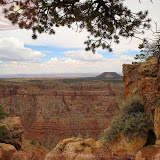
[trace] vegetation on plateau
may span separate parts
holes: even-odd
[[[3,108],[0,104],[0,120],[1,120],[8,116],[8,114],[4,112],[4,106]],[[0,138],[4,138],[3,137],[6,132],[6,127],[2,125],[1,127],[0,125]]]
[[[30,143],[31,145],[35,145],[37,143],[33,140],[31,140]]]
[[[2,125],[1,127],[0,125],[0,138],[3,138],[6,133],[6,127]]]
[[[5,112],[4,111],[4,107],[0,105],[0,119],[3,119],[9,115]]]
[[[122,134],[130,141],[134,138],[142,138],[146,136],[148,131],[149,131],[151,123],[148,115],[146,115],[144,106],[142,100],[137,96],[139,95],[133,95],[127,100],[122,102],[121,106],[120,107],[120,113],[112,122],[110,127],[107,131],[102,134],[101,139],[104,143],[111,141],[119,135],[117,134]]]

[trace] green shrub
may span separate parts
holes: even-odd
[[[133,95],[131,96],[125,101],[123,101],[120,107],[121,113],[124,114],[130,114],[139,112],[143,112],[144,114],[144,106],[143,102],[139,96],[137,95]]]
[[[0,126],[0,138],[3,138],[6,133],[6,127],[4,126]]]
[[[30,143],[31,145],[35,145],[37,143],[33,140],[31,140]]]
[[[134,63],[132,60],[132,64],[137,64],[139,63],[135,61]]]
[[[41,145],[43,144],[41,142],[37,142]]]
[[[125,137],[127,137],[129,141],[132,140],[133,137],[141,138],[146,136],[149,129],[150,129],[149,126],[149,117],[145,115],[147,114],[140,112],[135,113],[137,114],[132,114],[126,115],[124,123],[124,128],[123,126],[122,133],[123,133]]]
[[[4,112],[4,106],[3,108],[0,104],[0,119],[4,119],[5,117],[10,116],[8,114]]]
[[[147,133],[150,128],[150,118],[145,113],[145,109],[142,100],[136,95],[135,95],[131,97],[126,101],[123,101],[121,106],[120,107],[120,113],[112,122],[109,130],[108,130],[102,134],[101,139],[104,142],[108,141],[112,141],[119,133],[121,133],[129,140],[127,141],[131,141],[134,137],[141,138],[147,135]]]

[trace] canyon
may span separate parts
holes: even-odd
[[[10,160],[24,159],[25,156],[27,160],[38,160],[35,158],[49,160],[121,160],[126,160],[159,159],[160,151],[160,132],[159,128],[160,124],[160,112],[159,108],[160,104],[160,66],[157,60],[153,58],[145,62],[137,64],[123,64],[123,75],[124,83],[110,83],[103,81],[96,81],[78,82],[66,83],[59,81],[0,81],[0,103],[5,107],[5,111],[11,114],[9,118],[0,123],[7,126],[7,133],[0,143],[0,159],[8,155],[7,153],[13,153]],[[123,97],[127,99],[135,94],[140,96],[143,101],[146,115],[150,116],[150,128],[143,137],[134,137],[129,141],[121,132],[111,141],[104,144],[99,137],[101,132],[106,131],[110,128],[110,121],[120,112],[119,107]],[[40,142],[51,151],[47,150],[38,143],[36,142]],[[31,144],[32,140],[36,140],[35,144]],[[12,116],[19,116],[20,118]],[[30,140],[28,143],[26,139]]]
[[[70,137],[77,136],[84,138],[88,138],[91,137],[97,140],[103,130],[108,127],[113,117],[118,114],[119,110],[119,106],[123,98],[123,83],[110,83],[102,81],[94,81],[80,82],[66,83],[59,81],[40,81],[36,80],[18,81],[8,81],[0,80],[0,104],[4,106],[5,110],[11,117],[16,116],[20,116],[24,130],[24,137],[29,140],[34,140],[37,142],[41,142],[45,147],[49,149],[53,149],[60,140]]]
[[[99,141],[95,141],[94,139],[86,139],[74,138],[74,137],[60,141],[54,149],[46,155],[45,160],[71,160],[69,159],[78,160],[136,160],[140,160],[145,159],[143,160],[159,159],[160,155],[160,132],[159,128],[160,124],[160,112],[159,108],[160,104],[160,66],[157,59],[153,58],[145,62],[137,64],[123,64],[123,76],[125,88],[124,93],[125,100],[134,95],[140,96],[143,101],[143,104],[145,108],[145,114],[149,116],[148,119],[150,119],[151,124],[149,125],[149,129],[143,137],[133,137],[129,140],[120,132],[114,139],[108,142],[105,142],[106,144],[99,139]],[[107,131],[111,127],[109,127],[103,132]]]

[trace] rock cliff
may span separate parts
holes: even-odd
[[[156,59],[152,59],[145,62],[138,64],[131,64],[133,65],[125,64],[123,66],[123,72],[124,76],[123,77],[125,85],[124,97],[127,98],[133,94],[137,93],[140,97],[141,96],[145,104],[146,109],[146,113],[149,114],[151,119],[153,123],[153,133],[155,133],[156,137],[156,141],[155,145],[143,147],[142,145],[142,150],[141,150],[137,153],[136,160],[147,159],[155,159],[158,157],[159,160],[160,146],[160,118],[160,65]]]
[[[24,128],[24,134],[25,138],[30,140],[34,140],[41,143],[48,148],[53,148],[61,140],[66,138],[75,136],[79,135],[82,137],[92,137],[97,139],[100,133],[106,128],[107,128],[113,116],[117,114],[119,110],[119,104],[121,103],[123,90],[123,84],[110,84],[102,81],[71,83],[64,83],[57,81],[37,81],[15,82],[10,82],[0,81],[0,104],[5,107],[5,111],[11,115],[9,116],[21,116],[22,124]]]
[[[147,114],[148,112],[154,124],[154,130],[156,134],[157,139],[159,139],[160,137],[160,129],[159,131],[160,125],[160,115],[159,117],[160,112],[159,107],[160,109],[160,65],[159,65],[157,60],[156,59],[152,59],[150,60],[137,65],[135,64],[131,65],[125,64],[123,66],[123,72],[124,76],[123,77],[125,85],[124,97],[126,98],[136,93],[140,95],[142,98],[145,104]]]

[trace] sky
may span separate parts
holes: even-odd
[[[83,44],[87,37],[88,33],[85,31],[79,33],[72,29],[69,29],[65,27],[56,28],[56,34],[54,35],[43,34],[39,35],[37,40],[32,40],[32,31],[18,29],[18,27],[11,25],[9,21],[4,18],[2,13],[0,13],[0,74],[43,74],[66,73],[92,73],[113,72],[122,73],[122,64],[126,63],[130,65],[134,61],[134,56],[139,53],[138,45],[142,42],[138,39],[121,39],[120,44],[112,44],[113,50],[112,54],[105,50],[98,49],[96,53],[88,52],[84,51],[85,45]],[[152,4],[150,0],[141,0],[141,4],[138,0],[125,0],[125,4],[134,12],[137,12],[141,10],[149,10],[149,17],[152,18],[153,30],[155,30],[155,21],[160,27],[160,19],[159,15],[160,9],[160,0],[153,0]],[[148,30],[145,35],[148,37],[153,37],[152,32]]]

